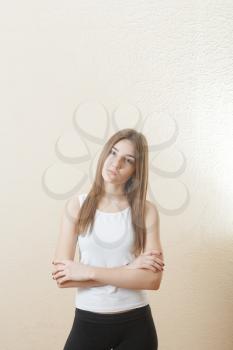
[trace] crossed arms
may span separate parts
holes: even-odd
[[[159,271],[154,272],[151,270],[141,268],[133,269],[129,269],[125,266],[108,268],[90,266],[90,279],[86,281],[66,281],[59,285],[59,288],[86,287],[88,288],[106,285],[113,285],[117,287],[124,288],[146,290],[155,290],[159,289],[163,272]],[[68,259],[74,260],[75,251],[77,242],[77,235],[75,235],[75,223],[68,217],[66,212],[64,212],[62,217],[61,226],[61,231],[55,254],[55,260]],[[159,227],[159,215],[157,209],[153,203],[147,201],[146,222],[147,231],[146,240],[144,251],[147,251],[155,249],[163,253],[160,240]],[[77,212],[78,201],[73,198],[72,197],[70,211],[71,209],[71,215],[75,215]]]

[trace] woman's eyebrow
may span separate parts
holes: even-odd
[[[133,155],[127,154],[125,155],[131,157],[135,159],[136,159]],[[115,146],[111,147],[117,151],[119,151]]]

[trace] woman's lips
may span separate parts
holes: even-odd
[[[109,174],[110,172],[111,174],[116,176],[117,174],[118,173],[111,171],[113,170],[108,170]]]

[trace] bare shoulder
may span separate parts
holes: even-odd
[[[150,201],[146,200],[146,206],[145,223],[148,234],[152,233],[158,235],[159,235],[159,229],[160,223],[159,216],[159,212],[155,204]]]
[[[66,214],[66,216],[73,218],[77,218],[78,213],[80,209],[80,207],[79,194],[75,194],[66,200],[65,204],[64,211]]]
[[[70,199],[67,201],[71,204],[69,205],[75,208],[78,209],[80,208],[80,199],[79,197],[80,195],[76,193],[77,194],[72,195]]]
[[[152,202],[148,200],[146,200],[146,219],[147,221],[153,223],[151,222],[158,223],[159,221],[159,212],[155,204],[155,203]]]

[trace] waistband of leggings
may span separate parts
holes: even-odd
[[[141,307],[134,308],[134,309],[119,313],[109,314],[99,313],[85,310],[77,308],[75,308],[75,317],[80,320],[83,321],[95,323],[104,323],[108,324],[115,323],[122,323],[138,319],[143,318],[145,319],[147,316],[151,316],[151,309],[149,304],[146,305]]]

